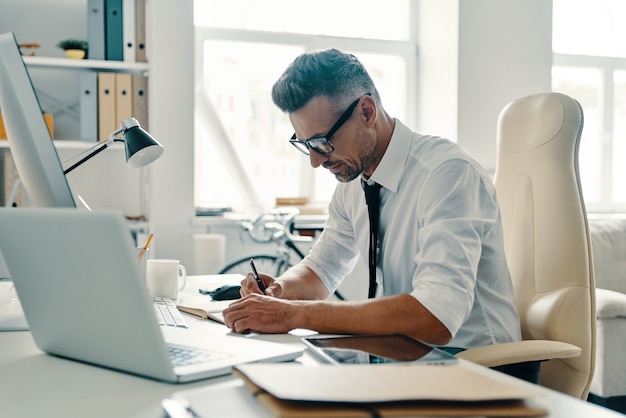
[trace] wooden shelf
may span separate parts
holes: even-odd
[[[61,69],[67,70],[88,71],[116,72],[135,73],[147,73],[149,68],[148,63],[144,62],[130,62],[120,61],[83,59],[83,60],[64,58],[23,56],[24,61],[29,67],[36,68]]]
[[[60,150],[70,150],[83,151],[95,146],[98,143],[94,141],[92,142],[76,140],[53,140],[55,147]],[[0,140],[0,151],[4,149],[9,150],[9,145],[7,140]],[[114,143],[109,146],[110,149],[124,148],[122,144],[118,143]]]

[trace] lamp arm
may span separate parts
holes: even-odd
[[[111,138],[101,144],[97,144],[98,148],[91,152],[87,155],[66,169],[64,169],[64,174],[67,174],[93,157],[98,154],[109,146],[109,144],[113,142],[113,138]],[[93,147],[86,151],[87,152],[91,151],[97,147]]]
[[[163,147],[146,132],[142,129],[135,118],[129,118],[122,121],[121,128],[111,133],[108,139],[95,145],[94,146],[63,162],[63,165],[71,160],[79,158],[81,159],[62,171],[67,174],[107,148],[114,142],[124,142],[126,145],[126,156],[127,164],[132,167],[140,167],[150,163],[160,156],[163,151]]]
[[[88,154],[66,169],[64,169],[64,174],[67,174],[72,171],[79,166],[101,152],[105,149],[109,147],[110,144],[116,141],[123,142],[123,139],[118,139],[114,137],[123,131],[123,129],[121,129],[111,134],[111,135],[105,142],[99,143],[80,154]],[[76,158],[76,156],[71,158],[71,159]]]

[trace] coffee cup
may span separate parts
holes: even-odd
[[[186,282],[186,269],[178,260],[172,259],[149,259],[147,262],[146,272],[147,284],[149,292],[152,297],[165,297],[174,300],[178,298],[178,291],[184,289]]]

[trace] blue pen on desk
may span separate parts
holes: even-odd
[[[260,290],[264,293],[265,291],[265,287],[260,277],[259,276],[254,263],[253,259],[251,258],[249,263],[252,271],[252,273],[257,283]]]

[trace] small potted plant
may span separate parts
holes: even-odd
[[[75,59],[81,59],[85,58],[87,53],[88,47],[88,42],[84,40],[78,39],[66,39],[58,42],[56,46],[64,50],[67,57]]]

